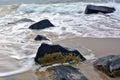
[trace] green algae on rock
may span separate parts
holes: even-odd
[[[65,48],[59,45],[51,45],[43,43],[42,43],[40,47],[39,46],[38,51],[35,58],[35,62],[41,65],[50,65],[58,63],[63,63],[70,62],[68,63],[82,61],[86,60],[81,54],[80,52],[76,50],[72,50],[67,48]]]
[[[51,65],[57,63],[62,63],[69,62],[70,63],[82,61],[79,57],[80,56],[73,56],[69,54],[64,56],[59,52],[57,53],[58,52],[50,54],[45,54],[45,56],[41,58],[38,59],[40,60],[38,60],[40,64],[44,65],[48,66],[46,65]]]
[[[106,74],[111,77],[120,77],[120,55],[112,55],[105,57],[101,58],[94,62],[94,67],[99,70],[105,73]]]

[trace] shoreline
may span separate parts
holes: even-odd
[[[76,49],[78,49],[80,52],[80,48],[82,47],[86,47],[84,48],[92,50],[97,58],[105,56],[115,54],[113,55],[117,55],[120,54],[119,51],[120,53],[120,38],[90,38],[84,37],[86,38],[82,37],[75,37],[73,38],[68,38],[57,41],[53,41],[53,44],[59,44],[65,47]],[[110,78],[105,75],[106,74],[100,73],[101,72],[95,70],[92,64],[93,61],[89,61],[87,62],[75,65],[72,66],[74,66],[80,70],[80,72],[82,72],[88,79],[89,80],[102,80],[100,79],[105,80],[119,80],[120,78]],[[38,79],[43,80],[47,80],[44,77],[48,76],[49,73],[48,72],[44,73],[44,71],[41,75],[41,72],[37,72],[37,75],[36,72],[38,70],[33,71],[35,70],[31,70],[23,73],[16,74],[11,76],[0,78],[0,80],[38,80]],[[45,76],[41,79],[40,76],[41,76]]]

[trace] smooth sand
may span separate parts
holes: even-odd
[[[79,48],[83,47],[87,49],[91,49],[94,53],[97,58],[113,54],[116,55],[120,54],[120,38],[113,38],[115,39],[111,38],[87,38],[75,37],[73,38],[69,38],[57,41],[54,41],[54,44],[58,44],[62,45],[66,47],[77,49],[80,51],[81,49]],[[89,80],[120,80],[120,78],[110,78],[105,75],[104,74],[97,71],[93,68],[92,63],[93,62],[89,61],[88,62],[76,65],[75,65]],[[0,79],[1,80],[39,80],[37,79],[41,80],[45,80],[45,78],[43,79],[39,77],[44,76],[46,76],[46,74],[39,74],[38,71],[36,75],[35,71],[27,71],[29,72],[22,73],[7,77],[1,78]],[[37,75],[38,74],[40,75]]]
[[[94,51],[95,55],[98,57],[107,56],[108,55],[117,54],[115,55],[120,54],[120,38],[87,38],[75,37],[73,38],[69,38],[54,42],[56,44],[60,44],[67,47],[76,49],[76,47],[79,51],[80,49],[80,47],[85,47],[87,49],[92,49],[90,50]]]

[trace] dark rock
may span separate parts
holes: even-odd
[[[111,77],[120,77],[120,55],[112,55],[105,57],[101,58],[96,61],[95,62],[94,64],[95,68],[96,68],[101,71],[105,73]]]
[[[35,22],[33,20],[26,18],[24,18],[13,22],[7,23],[10,24],[14,24],[27,22]]]
[[[88,80],[82,73],[78,71],[79,70],[75,68],[70,66],[65,66],[62,65],[58,66],[54,66],[49,69],[51,69],[55,72],[51,75],[52,80]]]
[[[115,8],[113,7],[101,6],[89,5],[87,5],[85,12],[85,14],[95,14],[100,12],[103,13],[111,13],[115,11]]]
[[[50,45],[43,43],[42,43],[38,50],[37,54],[35,58],[35,62],[39,63],[40,64],[41,64],[39,60],[39,59],[44,57],[46,55],[51,54],[49,55],[56,53],[61,53],[59,54],[58,54],[56,58],[55,57],[55,61],[57,57],[58,59],[61,58],[65,58],[62,56],[66,56],[71,55],[71,56],[68,57],[74,56],[73,57],[76,59],[80,58],[79,59],[82,61],[87,60],[78,52],[80,51],[75,50],[71,50],[63,47],[59,45]],[[50,61],[48,58],[48,63]],[[74,57],[78,57],[78,58],[76,58]],[[71,61],[70,59],[69,61]],[[51,57],[52,57],[52,56],[51,55]],[[61,61],[62,61],[62,60],[61,59]]]
[[[50,40],[44,36],[40,35],[37,35],[34,40],[38,41],[45,40]]]
[[[40,29],[43,29],[51,27],[54,27],[54,25],[47,19],[40,21],[30,26],[29,29],[38,29],[36,30]]]

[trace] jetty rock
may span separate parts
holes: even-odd
[[[87,5],[86,9],[85,10],[85,14],[92,14],[103,13],[107,14],[105,13],[112,13],[116,10],[115,9],[114,7],[100,6],[92,5]]]
[[[46,40],[50,40],[46,37],[41,35],[37,35],[34,40],[37,41]]]
[[[59,66],[55,66],[50,69],[54,70],[53,80],[88,80],[84,75],[75,68],[71,66],[65,66],[61,65]]]
[[[78,61],[82,61],[86,60],[80,53],[80,52],[76,50],[72,50],[67,48],[65,48],[59,45],[51,45],[44,43],[42,43],[40,47],[39,47],[35,58],[35,62],[40,64],[43,65],[51,65],[57,63],[73,62],[76,61],[74,62]]]
[[[68,65],[58,65],[56,66],[52,66],[46,69],[46,71],[42,72],[44,71],[38,71],[38,70],[34,73],[39,77],[37,78],[41,80],[42,77],[42,80],[88,80],[86,76],[83,76],[85,75],[81,73],[80,70]],[[47,75],[48,76],[43,76],[43,75]]]
[[[38,30],[47,28],[52,27],[56,27],[47,19],[43,19],[45,20],[42,20],[36,23],[32,24],[29,28],[29,29]]]
[[[94,67],[99,70],[103,72],[109,76],[112,77],[120,77],[120,55],[111,55],[109,56],[100,58],[94,62]]]

